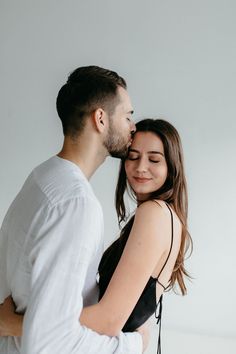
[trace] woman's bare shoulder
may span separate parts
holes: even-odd
[[[173,226],[175,230],[175,234],[181,234],[182,226],[181,222],[178,216],[174,210],[172,206],[162,200],[155,199],[149,200],[142,203],[137,209],[135,215],[136,221],[147,223],[149,221],[149,225],[155,226],[159,228],[161,227],[164,232],[166,227],[169,228],[171,215],[172,213],[173,219]]]
[[[153,213],[155,216],[166,217],[166,214],[170,215],[170,212],[167,205],[164,201],[156,199],[152,199],[154,200],[148,200],[141,203],[137,209],[136,213],[134,214],[140,214]],[[173,214],[175,214],[172,208],[170,207]]]

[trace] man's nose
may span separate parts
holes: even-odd
[[[135,135],[134,134],[136,130],[136,126],[133,120],[131,120],[130,128],[131,134],[131,135]]]

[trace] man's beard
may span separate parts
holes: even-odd
[[[123,136],[119,136],[115,130],[110,119],[110,123],[107,136],[104,142],[104,145],[111,156],[117,158],[123,158],[127,156],[128,150],[128,145],[129,141]]]

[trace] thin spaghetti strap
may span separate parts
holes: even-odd
[[[174,235],[173,228],[173,214],[171,209],[167,203],[165,201],[165,203],[169,210],[171,215],[171,243],[169,252],[165,262],[160,271],[157,277],[156,278],[156,279],[160,285],[165,289],[165,288],[162,283],[159,282],[159,280],[158,280],[163,270],[167,263],[171,253],[173,245],[173,233]],[[158,202],[154,200],[152,201],[156,202],[158,205]]]
[[[161,328],[162,312],[162,308],[163,294],[162,294],[157,304],[156,308],[155,315],[157,322],[158,325],[159,323],[159,330],[157,348],[157,354],[161,354]],[[163,290],[167,289],[161,283],[158,279],[162,272],[170,256],[173,245],[173,233],[174,235],[173,226],[173,214],[171,209],[167,203],[165,203],[169,210],[171,215],[171,243],[169,252],[165,262],[160,271],[157,278],[155,278],[158,283],[165,289]],[[154,200],[152,201],[156,202],[158,205],[158,202]],[[159,308],[159,312],[158,310]]]

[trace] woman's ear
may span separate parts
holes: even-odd
[[[105,111],[101,108],[97,108],[93,113],[93,116],[92,116],[95,128],[96,128],[96,130],[102,133],[103,132],[108,128],[106,128],[107,124],[107,115]]]

